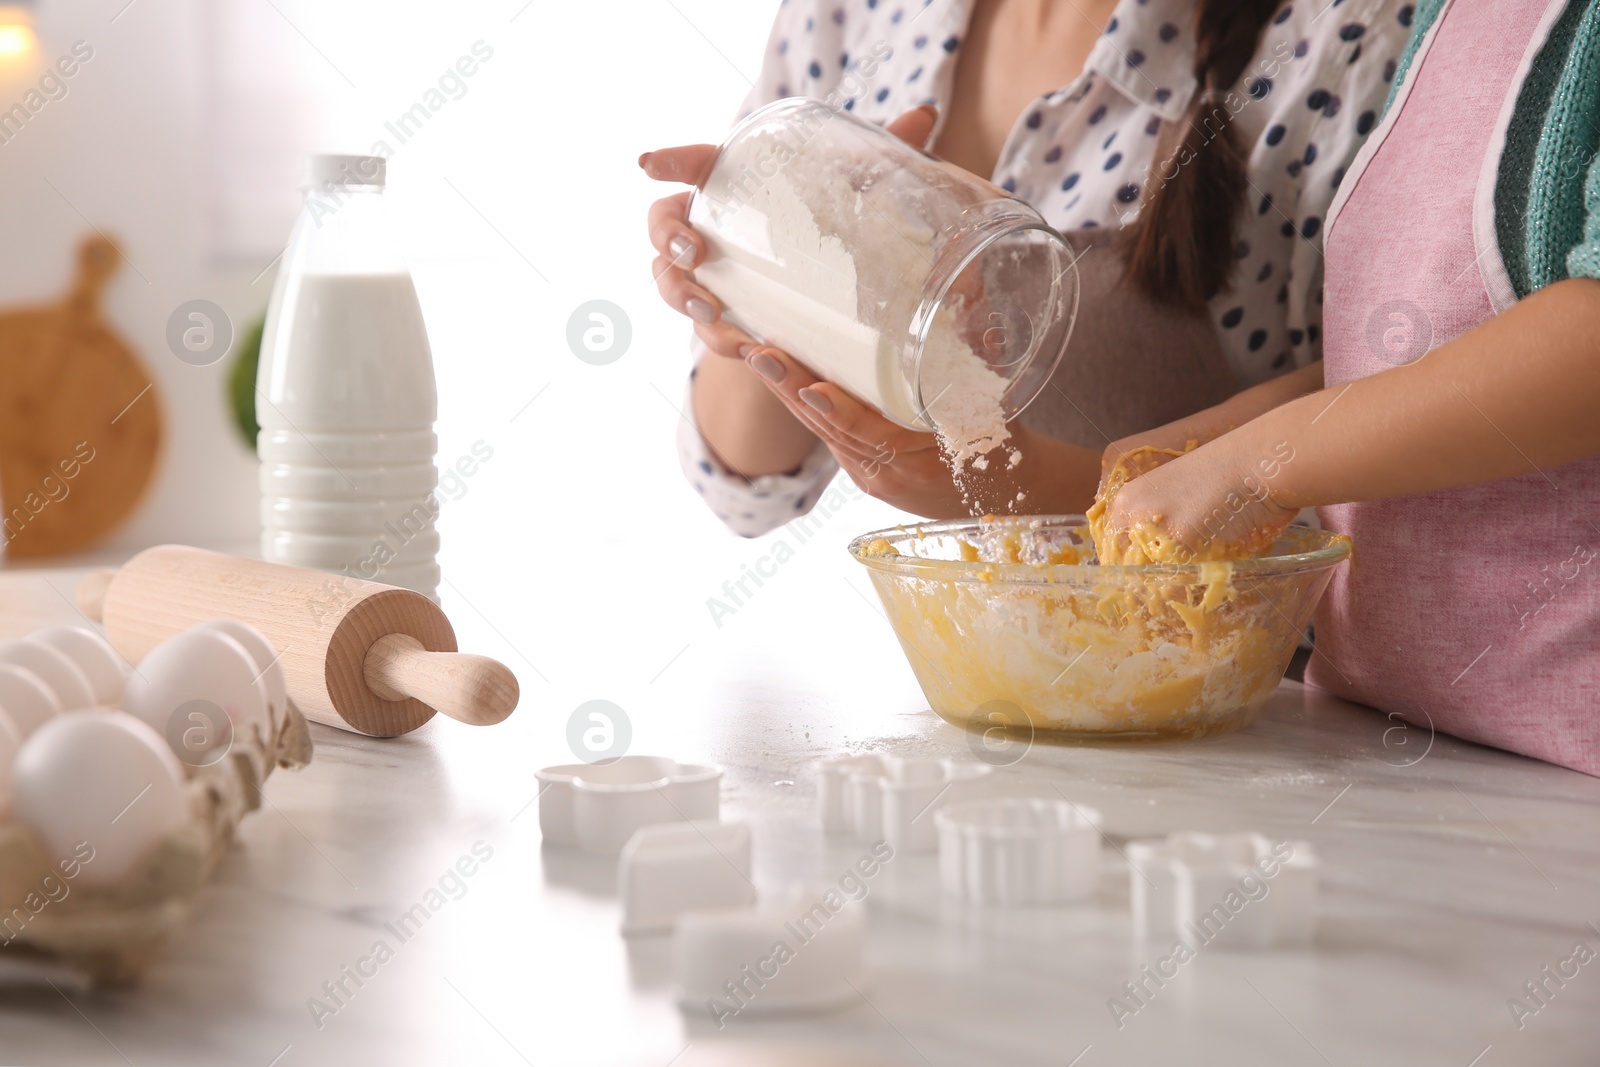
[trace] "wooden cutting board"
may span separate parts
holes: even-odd
[[[57,302],[0,311],[0,519],[6,553],[17,558],[57,555],[83,549],[107,535],[133,511],[150,483],[157,462],[162,436],[160,407],[149,371],[105,321],[100,308],[100,293],[123,259],[115,243],[95,234],[80,243],[76,276],[64,297]]]

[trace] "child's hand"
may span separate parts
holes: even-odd
[[[1107,509],[1106,528],[1111,535],[1128,534],[1136,544],[1160,543],[1160,562],[1186,562],[1254,557],[1267,549],[1296,515],[1297,509],[1280,504],[1273,496],[1273,479],[1295,456],[1287,441],[1260,445],[1246,431],[1235,431],[1133,479],[1116,492]]]
[[[1103,487],[1120,458],[1141,448],[1166,449],[1180,453],[1211,441],[1296,398],[1321,389],[1323,384],[1322,365],[1317,362],[1237,394],[1220,404],[1166,424],[1112,442],[1104,451],[1101,466]],[[1170,458],[1157,453],[1149,453],[1151,463],[1160,464]]]
[[[1129,474],[1136,477],[1170,461],[1180,454],[1209,440],[1209,436],[1198,436],[1189,425],[1190,420],[1181,420],[1116,440],[1107,446],[1101,456],[1101,488],[1108,485],[1114,468],[1127,457],[1130,465]]]

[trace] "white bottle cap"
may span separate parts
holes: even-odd
[[[384,187],[386,182],[386,162],[383,157],[377,156],[334,154],[316,154],[308,157],[304,168],[301,187],[311,189],[322,188],[329,185],[354,185]]]

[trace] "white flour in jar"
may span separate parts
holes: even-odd
[[[935,314],[923,350],[922,388],[927,401],[926,419],[918,408],[914,385],[902,359],[902,337],[884,338],[876,327],[890,302],[916,304],[931,266],[934,232],[910,211],[892,175],[855,174],[856,185],[837,174],[810,175],[780,168],[770,177],[736,191],[708,188],[719,229],[702,231],[709,250],[695,277],[729,308],[728,318],[752,334],[790,353],[824,379],[835,382],[901,424],[933,426],[959,480],[967,465],[987,470],[986,454],[1009,440],[1002,400],[1008,384],[960,337],[958,309],[948,301]],[[896,234],[874,243],[862,242],[854,256],[839,235],[864,229]],[[763,138],[753,138],[740,149],[758,157]],[[1007,466],[1020,462],[1020,453],[1012,450]]]
[[[956,331],[956,312],[944,305],[936,315],[923,349],[923,387],[929,413],[943,446],[953,460],[958,473],[969,462],[980,470],[988,468],[987,454],[1010,438],[1004,415],[1003,398],[1008,383],[998,375],[961,340]]]

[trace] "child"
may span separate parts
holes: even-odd
[[[1496,3],[1491,0],[1435,0],[1422,6],[1389,110],[1346,174],[1325,226],[1324,362],[1240,395],[1209,413],[1112,445],[1107,461],[1139,444],[1174,448],[1195,437],[1208,443],[1128,483],[1109,505],[1108,522],[1119,531],[1152,524],[1184,544],[1197,544],[1224,497],[1249,502],[1234,520],[1241,531],[1286,523],[1302,506],[1317,506],[1324,525],[1353,537],[1356,560],[1338,571],[1319,610],[1308,681],[1341,695],[1460,736],[1600,776],[1600,279],[1600,0]],[[1261,459],[1285,456],[1270,480],[1260,477]]]

